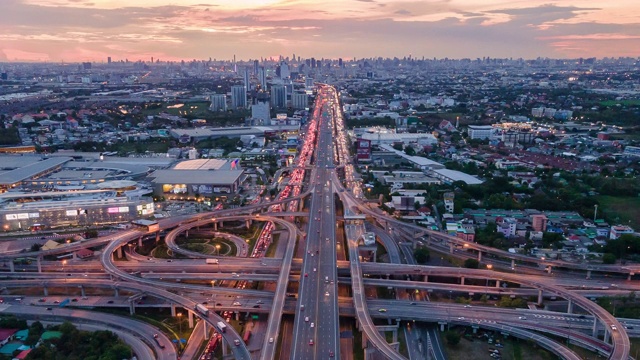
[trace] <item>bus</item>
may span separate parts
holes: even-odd
[[[204,315],[207,316],[209,315],[209,309],[205,306],[201,304],[196,304],[195,309],[195,310]]]

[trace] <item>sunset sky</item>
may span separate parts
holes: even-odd
[[[279,55],[323,58],[401,57],[411,55],[415,57],[460,58],[493,57],[534,58],[539,56],[558,58],[621,56],[640,57],[640,0],[548,1],[525,0],[275,0],[0,0],[0,61],[105,61],[109,55],[115,61],[127,58],[131,61],[153,57],[163,60],[218,59],[252,59]]]

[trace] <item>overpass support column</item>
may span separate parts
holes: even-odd
[[[175,304],[171,303],[170,305],[171,315],[172,317],[176,317],[176,308]]]
[[[591,270],[587,270],[586,280],[587,279],[591,279]]]
[[[482,253],[480,250],[478,253],[477,261],[480,262],[482,261]]]
[[[114,289],[114,291],[115,297],[119,297],[119,290],[116,286]]]
[[[14,264],[13,259],[9,259],[9,268],[11,273],[15,272],[15,268]]]
[[[511,268],[514,269],[515,267],[515,261],[513,258],[511,261]]]
[[[460,279],[460,284],[463,285],[464,285],[465,281],[465,279],[463,275]]]
[[[501,283],[500,280],[496,280],[496,286],[494,287],[499,288],[500,288]]]
[[[547,273],[550,274],[551,274],[552,270],[552,266],[549,265],[547,268]]]
[[[43,292],[45,297],[49,296],[48,295],[48,289],[46,285],[44,285],[43,288]]]
[[[160,233],[158,230],[155,235],[155,241],[156,243],[160,241]],[[139,241],[139,245],[142,246],[142,237],[140,237]]]
[[[245,225],[247,229],[250,229],[251,224],[251,220],[249,219],[245,221]]]
[[[611,335],[609,330],[605,328],[604,337],[603,341],[606,343],[609,343],[611,339],[610,340],[610,335]]]
[[[42,258],[41,256],[38,256],[36,260],[37,264],[37,268],[39,274],[40,273],[42,272],[42,266],[41,262]]]
[[[445,325],[446,324],[442,323],[440,325],[440,331],[443,332],[445,331]]]
[[[396,329],[392,331],[392,340],[393,338],[392,342],[394,343],[397,343],[398,341],[398,330]]]
[[[122,248],[123,247],[118,247],[116,252],[117,256],[117,258],[121,259],[123,257]]]
[[[573,311],[574,304],[572,300],[569,300],[568,302],[568,306],[567,313],[572,315]]]
[[[453,254],[454,250],[454,245],[455,244],[451,243],[449,245],[449,250],[450,254]]]
[[[143,243],[142,245],[142,237],[139,237],[137,241],[138,247],[142,247]],[[156,233],[156,237],[158,237],[158,233]],[[155,240],[158,241],[158,239]]]
[[[213,223],[214,229],[214,231],[217,231],[218,229],[218,223],[216,222]]]
[[[428,282],[428,275],[424,275],[423,281],[426,282]]]
[[[634,274],[635,273],[629,273],[627,279],[627,281],[631,281],[631,279]]]
[[[81,296],[82,298],[86,297],[84,286],[80,285],[79,287],[81,292]]]
[[[189,229],[185,230],[185,237],[188,238],[189,236],[189,230],[187,230]]]
[[[130,315],[134,315],[135,314],[135,310],[134,301],[130,301],[129,304]]]
[[[542,289],[538,289],[538,299],[537,304],[540,305],[542,304],[543,300],[543,291]]]
[[[592,329],[592,337],[597,338],[598,330],[598,319],[595,317],[594,316],[594,321]]]
[[[72,254],[72,258],[73,260],[77,260],[78,259],[77,255],[77,251],[73,251]]]
[[[188,310],[188,316],[189,328],[193,328],[194,326],[194,313],[192,311]]]
[[[208,335],[208,325],[206,321],[201,322],[203,323],[203,335],[204,339],[207,339]]]

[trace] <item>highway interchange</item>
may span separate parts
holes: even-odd
[[[336,90],[328,85],[320,85],[313,114],[285,197],[237,208],[162,219],[158,222],[162,233],[133,229],[121,231],[58,249],[39,252],[7,252],[0,255],[9,265],[2,275],[1,286],[8,289],[48,287],[105,288],[149,295],[172,307],[181,307],[205,322],[205,329],[220,331],[218,323],[225,320],[224,314],[236,311],[268,313],[264,332],[251,341],[262,341],[258,352],[251,352],[235,329],[230,327],[221,334],[234,359],[314,359],[349,358],[340,341],[340,317],[354,317],[366,340],[368,354],[375,352],[387,359],[405,359],[378,329],[378,319],[419,320],[432,323],[471,326],[493,330],[536,341],[541,346],[566,359],[579,359],[574,352],[545,335],[571,338],[574,343],[614,359],[628,359],[630,344],[626,327],[636,322],[626,319],[626,326],[587,297],[628,293],[640,288],[632,278],[640,266],[592,266],[531,258],[471,243],[389,217],[369,208],[362,200],[362,194],[351,160]],[[270,241],[273,228],[281,231],[282,257],[268,258],[255,249],[239,247],[243,240],[227,234],[240,250],[237,257],[215,256],[220,262],[215,267],[205,262],[205,256],[182,249],[175,242],[176,236],[190,232],[201,231],[218,234],[224,231],[216,226],[225,222],[264,223],[264,241]],[[424,294],[433,292],[464,294],[477,293],[518,296],[558,297],[585,311],[584,315],[477,306],[471,308],[449,303],[416,302],[401,295],[392,300],[371,298],[367,290],[375,287],[393,288],[399,293],[409,288]],[[502,271],[414,265],[408,244],[422,243],[462,258],[471,256]],[[129,340],[139,358],[173,359],[178,356],[172,347],[161,348],[148,338],[149,329],[132,323],[129,332],[118,334],[126,339],[133,330],[142,341]],[[359,240],[364,231],[374,231],[389,254],[390,263],[363,262]],[[170,262],[138,255],[131,249],[145,241],[158,241],[162,237],[171,251],[190,258]],[[43,260],[44,256],[61,254],[103,245],[100,261],[70,262],[62,272],[57,262]],[[212,281],[223,281],[227,284],[259,281],[271,285],[259,290],[236,287],[206,285]],[[13,302],[3,306],[3,313],[40,313],[43,309]],[[58,319],[73,317],[92,319],[85,310],[57,309]],[[38,264],[22,267],[29,272],[16,272],[12,258],[35,258]],[[294,315],[290,334],[283,334],[283,314]],[[195,306],[216,298],[207,314],[195,310]],[[291,341],[289,353],[278,352],[278,345],[283,338]],[[425,354],[416,349],[409,349],[410,359],[424,358]],[[616,274],[625,278],[598,279],[598,274]],[[338,198],[345,212],[340,219],[336,214]],[[120,301],[113,306],[136,306],[132,302]],[[300,228],[291,213],[305,220]],[[346,239],[338,238],[338,230],[342,225]],[[183,280],[201,281],[202,285],[180,282]],[[337,257],[346,250],[346,261]],[[114,261],[124,255],[130,261]],[[565,269],[574,270],[572,274],[562,274]],[[452,284],[441,279],[457,279]],[[501,284],[511,284],[506,290]]]

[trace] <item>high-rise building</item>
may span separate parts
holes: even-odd
[[[246,108],[247,104],[247,97],[245,87],[244,85],[233,85],[231,88],[231,106],[233,109],[242,108]]]
[[[210,106],[210,110],[213,111],[227,111],[226,96],[225,94],[212,94],[210,97],[211,102]]]
[[[271,90],[271,101],[272,107],[277,108],[286,108],[287,104],[287,96],[286,87],[282,85],[272,85]]]
[[[247,69],[245,69],[243,73],[243,79],[246,92],[251,90],[251,85],[249,75],[249,70]]]
[[[308,95],[305,93],[293,93],[292,96],[292,107],[295,109],[304,109],[308,108]]]
[[[256,60],[254,60],[253,64],[253,68],[254,74],[257,78],[258,74],[259,66],[259,62],[256,58]]]
[[[308,90],[309,89],[314,87],[314,79],[309,77],[308,76],[305,80],[305,86]]]
[[[112,60],[112,58],[110,57],[107,58],[108,64],[111,64]]]
[[[267,99],[257,100],[257,102],[251,106],[252,114],[252,118],[261,121],[260,125],[270,125],[270,107]]]
[[[267,82],[266,71],[264,67],[260,67],[259,70],[258,74],[258,78],[260,85],[263,90],[266,90],[267,84]]]
[[[290,78],[290,70],[288,65],[286,62],[282,62],[280,65],[280,78],[282,79],[286,79]]]

